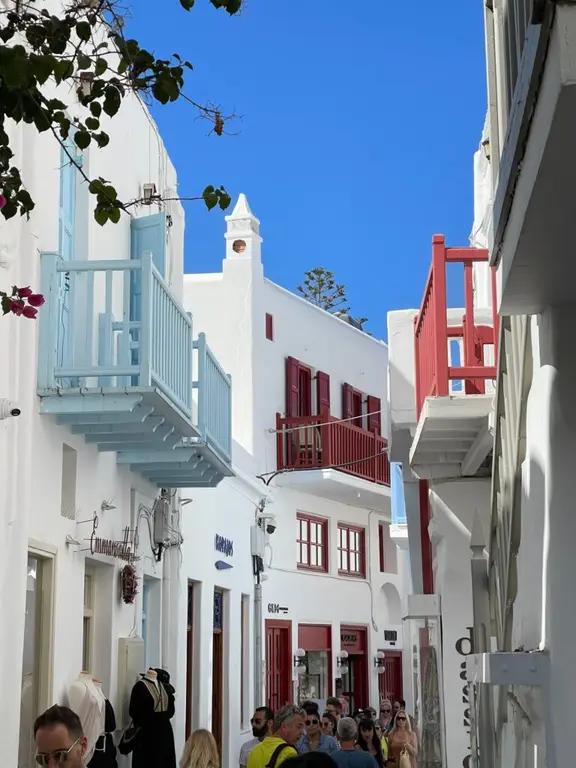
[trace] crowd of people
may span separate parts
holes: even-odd
[[[317,703],[310,701],[300,706],[288,704],[275,713],[268,707],[257,708],[251,721],[253,737],[241,747],[238,768],[309,768],[418,768],[418,733],[414,720],[407,714],[404,700],[381,702],[379,717],[373,707],[355,711],[351,718],[344,713],[342,700],[329,698],[325,710],[321,715]],[[80,720],[74,712],[66,707],[53,706],[37,719],[34,728],[37,764],[53,768],[66,763],[67,768],[83,768],[87,744]],[[222,768],[214,736],[208,730],[200,729],[192,733],[186,742],[180,762],[180,768]],[[153,768],[169,768],[159,764]]]

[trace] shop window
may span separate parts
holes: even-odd
[[[365,529],[343,524],[338,524],[338,569],[341,574],[360,577],[365,577]]]
[[[19,752],[18,765],[26,766],[33,765],[35,749],[33,729],[34,722],[38,715],[47,708],[52,701],[50,686],[52,619],[53,559],[31,551],[28,556],[27,569],[25,615],[23,650],[22,685],[20,697],[20,713]]]
[[[297,517],[298,532],[297,539],[297,564],[299,568],[328,572],[328,551],[327,547],[328,537],[328,521],[298,512]]]
[[[95,584],[96,578],[94,569],[86,567],[84,579],[84,600],[83,623],[82,654],[82,668],[84,671],[91,672],[93,668],[94,608],[94,604]]]
[[[241,729],[247,729],[249,722],[249,662],[250,658],[249,649],[250,645],[249,618],[250,599],[249,595],[242,595],[241,604],[241,674],[240,701]]]

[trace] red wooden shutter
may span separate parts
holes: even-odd
[[[353,415],[353,400],[352,396],[353,392],[353,389],[350,384],[344,383],[342,387],[342,419],[350,419]]]
[[[316,376],[317,392],[317,413],[320,415],[330,415],[330,378],[328,374],[318,371]]]
[[[381,436],[381,401],[378,397],[368,396],[367,401],[367,413],[369,414],[367,420],[367,430]]]
[[[299,361],[291,357],[286,357],[286,418],[299,416]]]
[[[274,337],[273,334],[273,317],[270,313],[266,313],[265,317],[266,339],[272,341]]]

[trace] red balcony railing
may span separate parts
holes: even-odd
[[[384,451],[388,445],[386,439],[377,434],[366,431],[348,422],[340,421],[330,416],[292,417],[284,419],[277,413],[277,462],[278,470],[304,470],[330,468],[383,485],[390,486],[390,470],[388,456]]]
[[[474,310],[473,277],[473,263],[488,261],[488,250],[473,248],[446,248],[443,235],[434,235],[432,243],[432,263],[425,289],[420,311],[415,319],[415,381],[417,414],[418,418],[427,396],[447,396],[450,392],[450,381],[463,381],[463,394],[485,394],[485,381],[496,378],[496,365],[485,365],[485,346],[494,346],[494,361],[497,357],[498,321],[495,282],[495,272],[492,267],[492,326],[476,325]],[[449,325],[446,288],[446,267],[447,263],[462,263],[464,267],[465,310],[461,326]],[[462,338],[462,365],[450,366],[449,340]]]

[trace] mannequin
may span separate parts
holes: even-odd
[[[114,743],[113,736],[116,729],[116,725],[115,714],[112,706],[105,696],[102,690],[102,682],[94,677],[93,682],[98,693],[101,697],[104,703],[105,721],[105,730],[104,734],[100,736],[96,744],[93,756],[89,763],[89,768],[118,768],[116,747]]]
[[[69,688],[69,700],[71,709],[77,714],[81,722],[87,741],[87,750],[84,758],[86,763],[91,760],[95,746],[100,736],[105,733],[105,699],[102,692],[98,690],[94,683],[91,673],[83,670],[77,679]]]
[[[170,719],[174,716],[175,708],[173,687],[164,685],[155,669],[150,668],[133,687],[130,700],[129,713],[134,725],[140,728],[132,755],[132,768],[176,768],[176,760],[173,731]],[[164,679],[170,677],[162,670]]]

